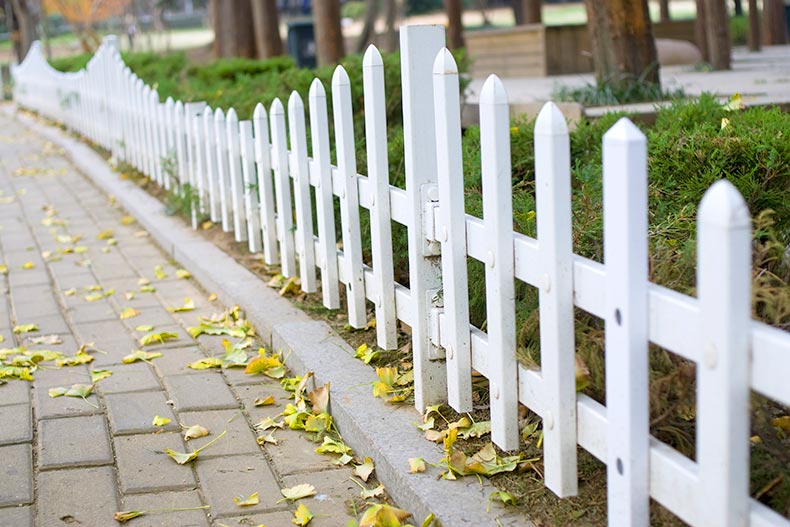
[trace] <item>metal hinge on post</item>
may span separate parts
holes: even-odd
[[[423,231],[426,241],[426,247],[424,256],[439,256],[441,253],[441,244],[438,235],[438,222],[437,224],[439,203],[438,198],[438,186],[433,184],[423,186]]]
[[[429,291],[431,307],[429,311],[429,319],[430,340],[432,345],[429,356],[430,360],[444,360],[447,354],[441,344],[441,319],[444,312],[442,289]]]

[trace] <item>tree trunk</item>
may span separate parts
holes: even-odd
[[[734,15],[737,16],[743,16],[743,10],[742,1],[740,0],[734,0]]]
[[[252,5],[250,0],[213,0],[211,8],[215,35],[214,50],[216,57],[241,57],[254,58],[256,54],[256,46],[253,22]]]
[[[708,46],[706,29],[707,25],[706,18],[707,20],[705,0],[696,0],[695,38],[696,43],[702,57],[705,62],[710,62],[710,54]]]
[[[314,31],[316,40],[317,62],[319,66],[335,64],[339,62],[345,54],[340,22],[340,5],[339,0],[320,0],[312,2],[314,21]]]
[[[757,0],[749,0],[749,15],[748,13],[749,21],[748,45],[749,51],[759,51],[761,47],[760,30],[760,22],[757,4]]]
[[[356,53],[363,53],[369,44],[375,40],[375,24],[378,14],[379,5],[378,0],[367,0],[365,16],[362,30],[356,43]]]
[[[660,22],[669,22],[671,19],[669,8],[669,0],[659,0],[660,14]]]
[[[448,44],[451,49],[456,49],[464,47],[462,15],[462,0],[444,0],[446,10],[448,19]]]
[[[485,26],[490,26],[491,22],[486,11],[487,7],[486,3],[487,4],[486,0],[475,0],[476,5],[477,3],[477,8],[480,12],[482,19],[482,24],[485,28]]]
[[[252,7],[254,23],[254,30],[257,54],[258,58],[268,58],[284,54],[283,43],[280,34],[279,14],[277,9],[276,0],[252,0]]]
[[[385,47],[387,51],[392,52],[396,51],[398,48],[398,36],[396,24],[398,18],[399,8],[399,2],[396,0],[384,0],[385,4],[386,30],[386,34]]]
[[[709,61],[715,70],[726,70],[731,69],[731,46],[729,34],[729,19],[727,11],[726,0],[705,0],[706,33],[708,52],[710,56]]]
[[[764,45],[782,45],[787,43],[787,31],[784,13],[784,4],[782,0],[764,0],[763,5],[763,29],[762,33]]]
[[[12,33],[12,37],[19,62],[22,62],[31,45],[36,38],[37,13],[34,8],[30,0],[11,0],[11,6],[13,10],[13,14],[16,24],[16,34]]]
[[[656,84],[660,83],[657,55],[648,8],[647,0],[585,0],[594,58],[596,79],[599,86],[610,86],[620,89],[625,89],[634,84],[641,82]]]

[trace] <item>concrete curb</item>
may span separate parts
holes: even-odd
[[[63,148],[74,165],[103,191],[112,195],[151,235],[162,248],[192,274],[203,287],[216,293],[224,304],[241,306],[263,339],[275,349],[282,349],[288,357],[288,366],[295,372],[314,371],[317,384],[331,383],[331,413],[347,444],[360,456],[370,456],[375,462],[377,476],[397,503],[414,514],[413,521],[418,524],[432,512],[442,526],[533,526],[522,515],[512,513],[496,502],[487,514],[488,496],[496,490],[486,479],[481,482],[471,477],[454,482],[437,480],[440,470],[432,466],[423,474],[408,474],[408,458],[421,457],[434,464],[444,456],[440,447],[424,439],[414,426],[421,416],[412,407],[392,406],[372,396],[370,384],[376,378],[372,368],[353,358],[354,350],[325,323],[311,319],[228,255],[195,232],[180,219],[166,215],[160,202],[128,180],[121,180],[109,167],[103,158],[83,142],[54,127],[44,124],[29,116],[15,112],[15,107],[9,106],[2,109],[36,132]]]

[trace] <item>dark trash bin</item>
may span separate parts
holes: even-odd
[[[298,67],[303,68],[312,68],[316,67],[316,47],[313,23],[312,18],[298,21],[289,21],[287,31],[287,47],[288,53],[295,61]]]

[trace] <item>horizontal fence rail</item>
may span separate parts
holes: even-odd
[[[626,118],[607,131],[603,143],[604,264],[572,253],[570,150],[567,123],[555,104],[547,103],[535,122],[537,239],[512,231],[509,101],[500,79],[491,75],[481,93],[480,106],[483,218],[465,214],[458,68],[445,46],[442,26],[410,26],[401,30],[401,63],[406,190],[389,185],[383,61],[375,47],[368,48],[363,61],[365,131],[354,129],[349,75],[339,66],[332,79],[332,116],[328,114],[326,89],[317,78],[306,95],[297,93],[266,108],[258,104],[250,121],[240,119],[234,109],[210,108],[203,102],[164,101],[122,62],[115,37],[108,37],[83,71],[61,74],[48,65],[37,42],[13,73],[16,103],[68,126],[171,191],[193,196],[192,222],[205,214],[288,277],[298,277],[304,292],[316,292],[320,280],[323,305],[330,309],[340,309],[342,286],[351,327],[366,327],[369,301],[375,313],[378,346],[396,350],[398,321],[410,325],[417,409],[445,401],[459,412],[472,410],[472,370],[489,380],[493,442],[507,451],[519,448],[518,403],[524,404],[543,419],[545,484],[561,498],[578,493],[577,444],[607,465],[609,525],[648,526],[651,497],[689,524],[704,526],[790,526],[789,520],[749,497],[749,397],[752,390],[784,405],[790,405],[790,334],[750,319],[751,220],[743,198],[726,179],[711,186],[698,211],[698,299],[648,282],[646,137]],[[648,346],[651,342],[697,364],[697,460],[691,460],[649,434]],[[574,307],[605,320],[607,407],[575,390]],[[515,285],[517,279],[539,290],[541,368],[532,370],[516,362]],[[470,324],[467,267],[469,258],[485,265],[487,324],[485,332]],[[392,221],[408,230],[409,287],[394,281]],[[371,268],[363,260],[360,208],[370,213]],[[358,174],[354,144],[365,133],[368,175]],[[330,159],[329,119],[333,122],[336,160]],[[334,198],[340,201],[340,223],[334,215]]]

